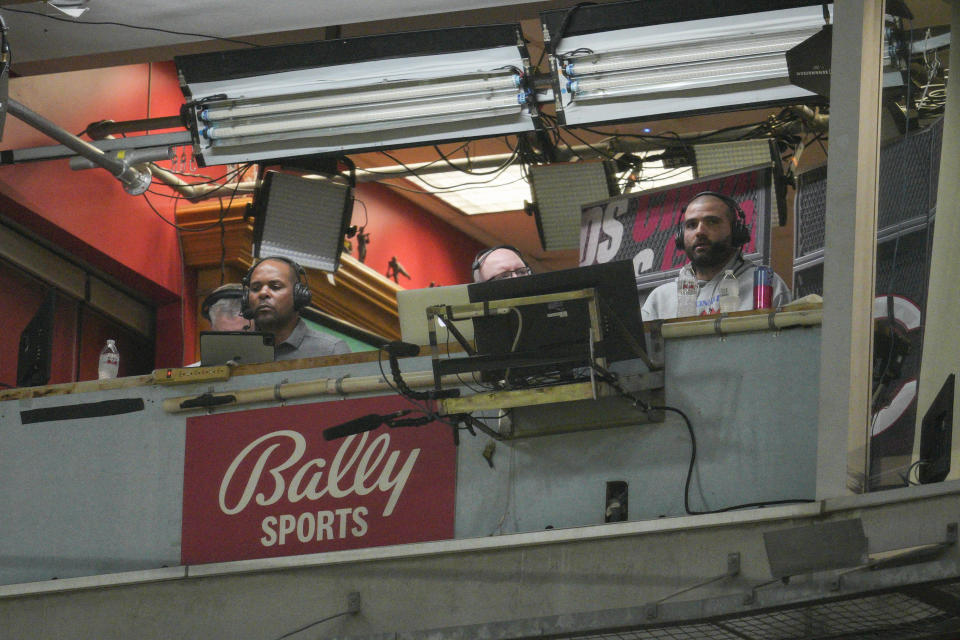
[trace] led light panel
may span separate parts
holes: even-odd
[[[581,221],[581,205],[609,198],[613,193],[608,165],[602,162],[584,162],[580,163],[563,163],[548,165],[535,165],[530,168],[530,184],[536,207],[536,220],[543,248],[547,250],[574,249],[579,247]]]
[[[263,184],[255,196],[254,209],[256,220],[255,226],[254,253],[256,257],[278,255],[291,258],[303,266],[334,272],[338,268],[340,255],[353,204],[352,189],[341,182],[324,178],[311,178],[271,171],[266,174]]]

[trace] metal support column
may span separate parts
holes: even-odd
[[[821,351],[818,449],[817,500],[860,491],[865,482],[868,459],[869,400],[871,376],[872,314],[875,268],[881,65],[884,3],[873,0],[852,0],[835,4],[832,51],[830,138],[825,238],[823,331]]]
[[[919,459],[920,421],[949,374],[960,373],[960,343],[956,338],[956,326],[960,311],[960,299],[956,294],[956,283],[960,275],[960,262],[957,258],[957,243],[960,238],[960,172],[960,85],[948,82],[936,212],[931,257],[929,286],[926,302],[924,337],[919,383],[914,454],[914,460]],[[952,441],[951,467],[947,478],[960,478],[960,439],[954,434]],[[960,34],[960,0],[952,0],[951,13],[951,34]],[[953,78],[960,67],[960,46],[951,46],[949,62]],[[954,425],[960,415],[960,395],[954,392]]]

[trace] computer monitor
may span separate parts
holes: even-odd
[[[250,331],[201,331],[200,338],[201,366],[215,366],[227,364],[252,364],[273,361],[275,356],[274,334],[270,333]]]
[[[919,481],[923,484],[943,481],[948,475],[951,465],[955,374],[950,373],[922,419],[919,457],[921,461],[917,468]]]
[[[591,357],[589,308],[587,299],[521,305],[508,314],[483,316],[474,319],[474,338],[485,380],[503,380],[511,387],[531,386],[537,382],[575,377],[579,368],[589,366]],[[510,278],[469,285],[468,290],[471,303],[576,291],[593,287],[597,292],[603,341],[594,346],[593,357],[606,357],[608,362],[637,358],[645,347],[632,261],[618,261],[522,277]]]
[[[46,385],[50,380],[53,343],[53,326],[55,307],[56,293],[54,289],[50,289],[35,315],[26,326],[20,335],[17,368],[17,385],[21,387]]]

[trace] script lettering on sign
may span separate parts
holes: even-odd
[[[295,406],[188,418],[184,481],[182,555],[184,564],[266,557],[448,538],[453,535],[455,453],[448,427],[435,423],[418,428],[377,430],[332,441],[322,439],[323,429],[371,413],[387,414],[405,407],[403,399],[393,396]]]

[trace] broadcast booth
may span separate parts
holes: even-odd
[[[600,166],[530,170],[540,208],[531,212],[545,251],[577,249],[577,268],[399,293],[400,337],[381,338],[373,351],[269,362],[270,346],[259,333],[210,333],[202,366],[165,366],[143,375],[49,385],[51,293],[22,333],[18,381],[30,386],[0,390],[0,618],[17,637],[182,637],[399,639],[526,638],[777,638],[950,637],[960,625],[956,403],[950,288],[959,273],[950,249],[959,209],[943,185],[956,183],[960,114],[954,101],[938,135],[906,129],[904,157],[942,154],[941,200],[930,183],[920,213],[881,229],[880,241],[931,228],[934,208],[941,236],[905,259],[896,244],[890,259],[931,269],[930,297],[908,304],[872,270],[878,238],[874,166],[881,166],[877,104],[884,80],[883,35],[900,27],[871,2],[822,4],[752,2],[754,14],[702,2],[679,18],[673,2],[648,1],[559,8],[541,15],[545,66],[536,83],[520,25],[469,27],[421,36],[390,34],[180,56],[186,134],[202,165],[341,154],[484,137],[518,136],[517,150],[552,127],[578,127],[756,105],[803,106],[816,95],[790,79],[785,50],[832,35],[834,92],[829,173],[785,176],[777,144],[750,139],[751,161],[730,167],[721,149],[682,149],[704,160],[690,181],[630,192],[614,157]],[[767,265],[785,221],[802,217],[799,233],[809,233],[810,200],[823,193],[823,245],[799,257],[802,283],[820,279],[819,293],[780,307],[644,321],[639,309],[650,289],[672,281],[686,259],[680,208],[702,190],[723,192],[739,206],[750,237],[743,257]],[[337,162],[337,170],[318,178],[269,171],[255,199],[255,258],[277,251],[337,272],[357,175]],[[595,182],[574,207],[572,232],[547,228],[572,174]],[[915,434],[914,447],[882,445],[880,436]],[[130,190],[152,173],[125,165]],[[321,200],[334,215],[295,217]],[[923,348],[927,376],[906,366]],[[744,62],[726,50],[747,43],[753,56]],[[797,203],[783,198],[788,180],[796,186]],[[537,100],[554,102],[545,119]],[[915,66],[927,49],[910,50]],[[325,240],[323,256],[310,243]]]

